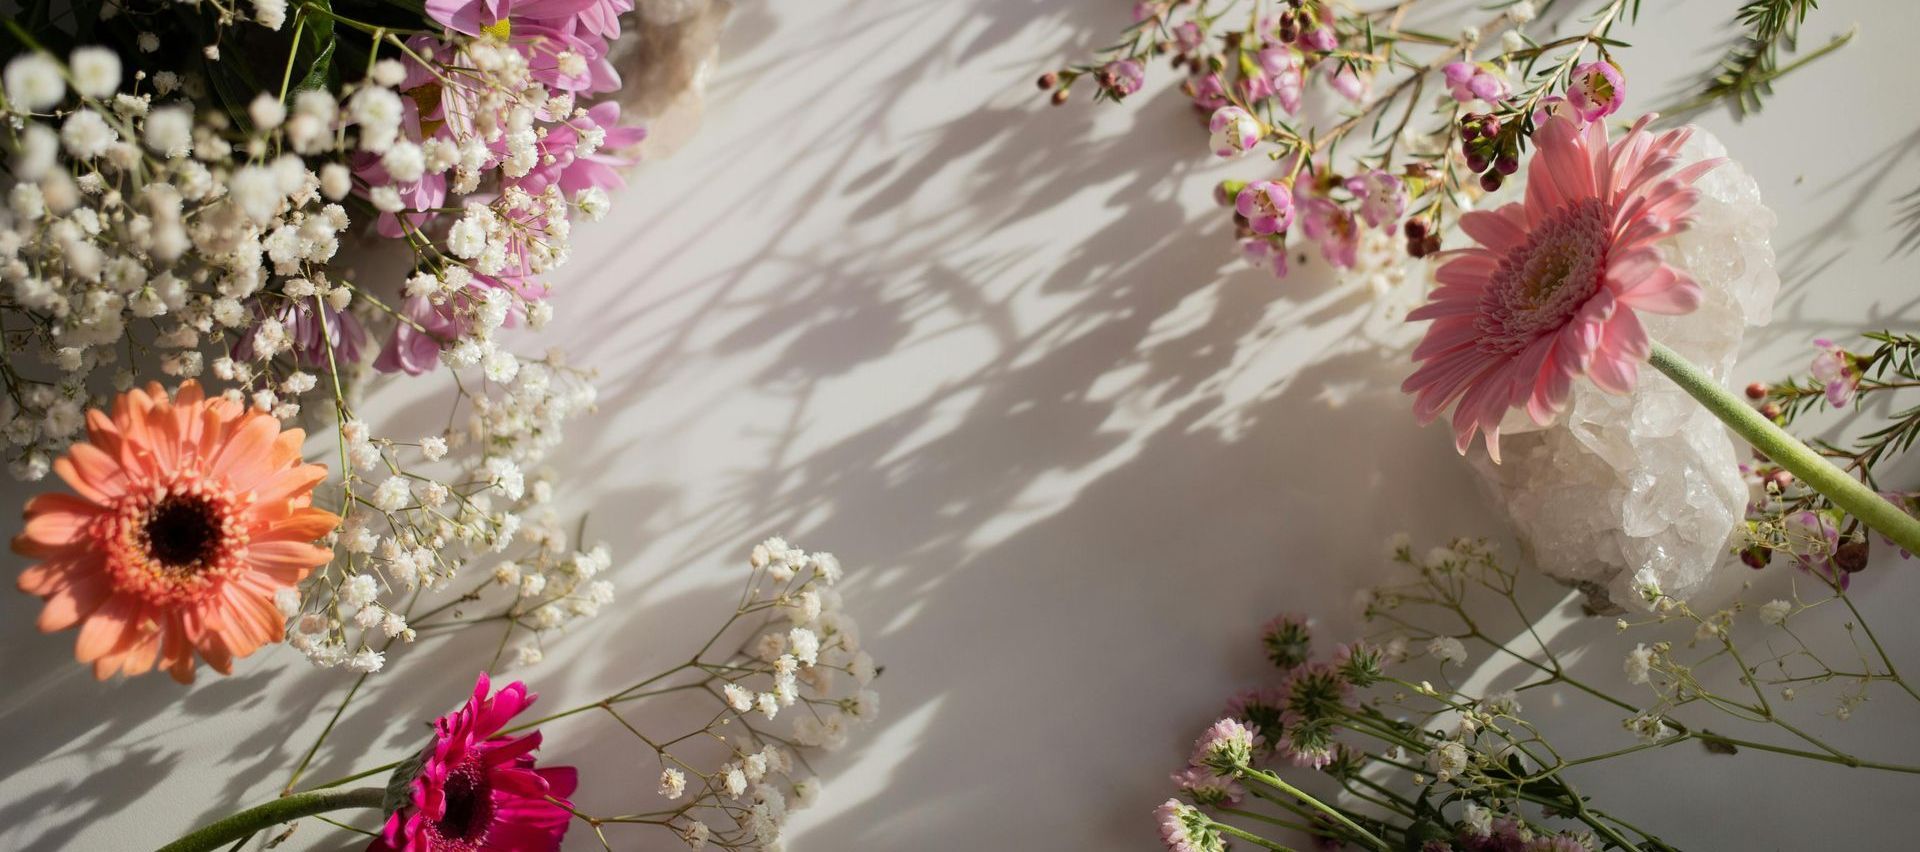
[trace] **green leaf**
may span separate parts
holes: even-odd
[[[334,61],[338,41],[334,21],[325,15],[307,14],[300,43],[296,47],[296,67],[306,69],[294,89],[331,89],[339,84],[339,73]],[[331,0],[308,0],[308,5],[327,13],[332,11]]]

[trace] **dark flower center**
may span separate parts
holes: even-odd
[[[435,824],[436,833],[446,840],[464,844],[462,848],[477,848],[484,840],[493,815],[491,792],[476,762],[470,761],[448,774],[443,789],[445,807],[443,815]]]
[[[220,514],[211,501],[201,497],[186,495],[168,496],[148,514],[143,529],[152,559],[168,567],[183,568],[198,567],[211,560],[218,552],[223,536]]]

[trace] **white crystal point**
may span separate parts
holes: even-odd
[[[1502,426],[1502,465],[1473,454],[1484,482],[1511,519],[1527,557],[1545,573],[1586,592],[1597,610],[1642,605],[1629,587],[1637,571],[1648,570],[1667,593],[1683,599],[1705,588],[1718,571],[1745,571],[1729,548],[1749,500],[1733,438],[1721,423],[1664,376],[1643,365],[1637,390],[1627,397],[1608,394],[1587,381],[1576,381],[1568,409],[1553,425],[1539,428],[1518,411]],[[1729,160],[1700,179],[1694,226],[1662,243],[1668,262],[1692,276],[1705,292],[1700,309],[1683,317],[1640,315],[1650,335],[1726,382],[1747,327],[1769,323],[1779,283],[1769,237],[1777,217],[1761,203],[1758,184],[1741,165]],[[1706,131],[1698,129],[1682,150],[1683,164],[1725,155],[1725,148]]]

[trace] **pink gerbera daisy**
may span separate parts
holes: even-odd
[[[1624,138],[1610,144],[1602,122],[1581,127],[1569,117],[1550,117],[1537,131],[1524,201],[1462,215],[1461,228],[1480,245],[1448,253],[1429,303],[1409,314],[1409,321],[1433,320],[1413,359],[1423,364],[1402,386],[1416,397],[1415,412],[1424,425],[1452,405],[1456,447],[1464,454],[1477,431],[1485,431],[1488,453],[1497,463],[1499,425],[1509,409],[1524,408],[1536,423],[1549,424],[1568,402],[1574,377],[1584,374],[1609,393],[1630,393],[1651,343],[1635,312],[1684,315],[1700,305],[1701,289],[1689,276],[1667,264],[1659,242],[1685,229],[1698,194],[1692,182],[1722,162],[1716,158],[1675,169],[1688,129],[1649,134],[1644,116]]]
[[[435,739],[422,755],[409,798],[389,817],[382,832],[368,847],[368,852],[556,852],[573,815],[566,799],[577,787],[577,771],[572,767],[536,768],[532,753],[542,742],[538,731],[518,737],[497,735],[506,724],[537,698],[516,681],[489,697],[490,678],[482,672],[467,704],[434,722]]]

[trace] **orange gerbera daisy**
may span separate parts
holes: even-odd
[[[160,665],[182,684],[193,681],[195,653],[225,675],[234,660],[284,637],[285,622],[274,596],[332,558],[330,549],[313,543],[339,524],[337,515],[311,506],[311,490],[328,475],[325,466],[302,462],[302,429],[281,430],[278,420],[221,397],[210,398],[191,380],[170,400],[158,383],[120,395],[111,417],[98,409],[88,411],[88,441],[75,443],[53,468],[78,494],[45,493],[28,501],[25,531],[11,542],[15,553],[42,561],[20,575],[19,588],[46,600],[37,625],[46,633],[79,626],[75,655],[102,680],[117,672],[135,676]]]

